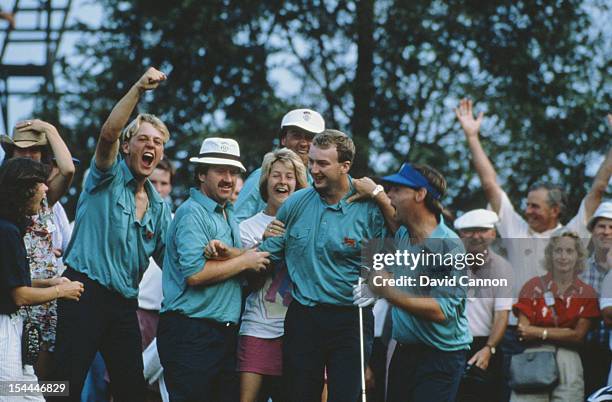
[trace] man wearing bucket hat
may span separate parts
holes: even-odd
[[[397,342],[389,368],[388,379],[387,400],[391,402],[402,401],[451,401],[455,398],[465,366],[467,351],[472,340],[468,327],[465,310],[465,294],[460,287],[406,288],[399,286],[389,286],[377,280],[379,273],[374,273],[369,283],[373,292],[387,299],[392,306],[392,336]],[[455,255],[464,253],[464,247],[456,234],[444,224],[441,199],[446,190],[446,181],[440,173],[429,166],[405,163],[398,173],[382,178],[391,187],[387,193],[396,212],[395,219],[402,225],[395,235],[395,248],[415,254],[424,252]],[[432,267],[421,264],[406,270],[401,267],[392,269],[396,277],[411,272],[418,276],[434,268],[437,274],[453,276],[459,272],[451,266]],[[382,278],[390,274],[384,271]]]
[[[612,201],[606,201],[601,203],[588,223],[587,227],[591,234],[592,252],[588,260],[586,269],[579,275],[580,279],[595,289],[598,295],[602,295],[604,278],[609,275],[612,270]],[[581,354],[583,360],[585,387],[585,393],[588,395],[597,389],[602,387],[606,382],[612,356],[609,347],[610,330],[601,319],[596,321],[587,335]]]
[[[64,260],[67,267],[64,276],[84,283],[85,291],[81,303],[65,302],[58,305],[58,324],[55,380],[70,381],[70,400],[78,402],[87,372],[97,351],[101,352],[109,372],[113,397],[119,401],[144,401],[145,387],[141,349],[141,339],[136,312],[139,281],[152,255],[160,265],[164,252],[165,233],[171,218],[169,206],[164,202],[148,179],[162,156],[170,133],[162,121],[153,115],[141,114],[125,127],[132,112],[145,91],[154,89],[167,78],[162,72],[150,67],[113,109],[102,128],[84,187],[78,202],[73,236],[67,248]]]
[[[312,140],[315,135],[324,131],[325,127],[325,123],[322,117],[318,112],[308,109],[296,109],[287,113],[283,118],[281,122],[280,141],[281,146],[288,148],[298,154],[306,167],[308,164],[308,153]],[[266,205],[259,192],[259,182],[261,174],[261,168],[258,168],[249,175],[239,195],[235,205],[236,217],[239,223],[263,210]],[[308,184],[312,184],[312,177],[307,173]]]
[[[495,212],[483,209],[476,209],[467,212],[454,221],[454,225],[469,254],[485,256],[484,263],[473,263],[468,268],[470,277],[474,279],[507,279],[508,286],[475,287],[468,290],[466,311],[469,328],[474,338],[470,348],[467,370],[461,385],[457,401],[468,401],[477,400],[482,395],[488,395],[491,401],[501,400],[499,389],[502,372],[502,358],[499,346],[507,326],[509,313],[512,308],[512,268],[505,259],[493,251],[491,247],[496,238],[495,224],[500,220]],[[480,369],[485,371],[482,376]]]
[[[203,251],[211,240],[220,241],[238,251],[241,245],[239,228],[234,216],[233,207],[230,201],[238,175],[246,170],[241,163],[238,143],[232,139],[220,138],[208,138],[203,141],[199,155],[189,158],[196,166],[194,180],[196,186],[190,189],[190,196],[177,210],[168,231],[166,252],[163,268],[163,299],[158,330],[158,349],[170,398],[174,401],[218,400],[237,400],[239,388],[235,362],[237,331],[241,308],[241,274],[246,271],[259,271],[265,269],[269,262],[267,253],[254,250],[239,251],[226,260],[213,260]]]

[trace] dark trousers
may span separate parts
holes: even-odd
[[[339,402],[355,402],[359,399],[361,384],[361,372],[364,368],[360,362],[360,344],[358,307],[327,306],[306,307],[294,300],[289,306],[285,320],[285,331],[283,347],[283,370],[288,401],[293,402],[320,402],[323,385],[325,367],[327,369],[328,401]],[[365,363],[369,360],[373,338],[373,316],[371,307],[363,309]]]
[[[171,402],[220,401],[234,402],[239,400],[239,383],[236,365],[237,329],[235,325],[227,325],[210,320],[191,318],[176,312],[161,313],[158,329],[157,342],[159,355],[164,371],[164,377]]]
[[[600,388],[606,386],[612,357],[612,352],[610,351],[608,343],[602,344],[596,339],[591,339],[586,341],[580,350],[580,354],[584,371],[585,395],[589,396]]]
[[[439,350],[422,344],[406,345],[397,343],[389,368],[387,398],[387,402],[454,402],[464,370],[467,353],[466,350],[448,352]]]
[[[503,361],[503,352],[497,347],[496,354],[491,356],[489,362],[483,382],[477,382],[464,378],[461,383],[457,400],[459,402],[473,402],[483,400],[485,395],[488,402],[501,402],[502,394],[500,387],[503,381],[502,367]],[[470,359],[487,344],[488,337],[474,337],[466,362]]]
[[[373,388],[368,389],[367,398],[368,402],[384,402],[385,400],[386,361],[387,355],[387,345],[383,343],[382,339],[380,338],[374,338],[371,356],[368,364],[373,373],[374,379]]]
[[[79,301],[58,300],[58,320],[56,340],[54,380],[69,381],[70,397],[49,400],[62,400],[79,401],[85,379],[97,351],[101,353],[110,376],[110,389],[115,402],[134,402],[145,401],[145,384],[141,348],[141,337],[136,314],[137,299],[127,299],[121,295],[108,289],[81,273],[68,268],[63,275],[69,279],[83,282],[84,291]]]
[[[522,353],[525,349],[524,344],[519,341],[516,330],[517,330],[517,326],[508,326],[504,334],[504,337],[500,345],[503,355],[502,363],[503,379],[501,387],[502,401],[509,401],[511,396],[510,379],[510,365],[512,356]]]

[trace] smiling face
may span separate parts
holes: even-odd
[[[142,122],[137,132],[127,141],[122,144],[122,148],[126,162],[132,173],[138,179],[142,179],[150,176],[163,156],[164,148],[164,135],[150,123],[146,122]]]
[[[240,172],[239,168],[231,166],[221,165],[210,165],[206,173],[200,173],[198,177],[200,181],[200,188],[203,193],[218,203],[222,205],[226,202],[231,199],[236,183],[237,177],[239,176]]]
[[[326,148],[322,148],[312,145],[309,152],[308,166],[313,180],[313,185],[318,192],[322,194],[328,194],[336,188],[340,186],[348,173],[351,163],[347,161],[343,162],[338,162],[338,154],[335,144]]]
[[[270,173],[268,177],[267,186],[268,204],[272,204],[273,207],[277,209],[295,190],[297,181],[296,180],[296,175],[293,167],[290,163],[286,163],[282,161],[277,161],[272,164]]]
[[[45,183],[37,183],[35,187],[34,194],[29,200],[28,204],[25,209],[26,215],[34,215],[38,213],[42,206],[43,199],[45,198],[48,188]]]
[[[307,165],[310,146],[311,146],[314,134],[301,129],[296,127],[289,127],[286,132],[285,136],[281,140],[281,145],[290,149],[293,151],[301,158],[304,165]]]
[[[556,240],[552,250],[552,260],[553,272],[562,273],[567,273],[575,269],[578,258],[578,254],[576,248],[576,243],[577,239],[565,236],[562,236]]]
[[[556,227],[558,223],[560,211],[558,207],[551,207],[549,204],[548,190],[543,188],[533,190],[528,193],[527,202],[525,213],[526,220],[530,228],[534,231],[540,233]]]
[[[471,228],[467,229],[463,229],[459,230],[459,234],[465,246],[467,252],[475,254],[480,253],[484,253],[495,239],[496,237],[496,233],[495,229],[483,228]]]
[[[592,237],[593,243],[596,249],[601,249],[603,248],[608,249],[612,249],[612,219],[604,218],[602,217],[597,219],[592,229]]]

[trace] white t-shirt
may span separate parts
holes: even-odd
[[[138,302],[139,308],[149,310],[160,311],[163,297],[162,286],[162,271],[152,257],[150,257],[148,269],[147,268],[139,285]]]
[[[545,249],[551,236],[562,231],[575,231],[585,243],[591,238],[587,228],[586,210],[584,200],[581,203],[577,214],[564,226],[560,224],[555,228],[539,233],[532,230],[520,214],[515,211],[506,193],[502,191],[500,210],[498,214],[500,221],[495,225],[504,241],[504,245],[508,253],[508,259],[513,269],[514,275],[513,295],[516,300],[524,284],[534,277],[546,274],[543,264]],[[515,326],[518,320],[511,313],[510,318],[510,324]]]
[[[247,297],[239,334],[268,339],[281,337],[284,333],[284,321],[288,306],[291,300],[291,284],[284,261],[270,265],[274,270],[273,276],[268,277],[261,289],[253,292]],[[241,239],[243,247],[248,248],[255,247],[261,243],[263,234],[268,224],[276,218],[260,212],[252,217],[241,222],[240,227]]]
[[[56,229],[51,233],[52,237],[52,245],[54,249],[59,249],[63,252],[66,250],[72,234],[72,227],[69,222],[65,210],[59,201],[52,206],[53,215],[53,219]],[[61,276],[65,269],[63,262],[63,258],[59,257],[57,260],[58,271]]]
[[[470,270],[470,275],[472,278],[485,279],[491,278],[508,279],[509,287],[494,287],[469,289],[466,309],[468,322],[470,330],[473,336],[489,336],[493,325],[495,311],[511,311],[513,302],[512,295],[512,268],[507,260],[490,250],[488,263],[481,267],[475,272]]]

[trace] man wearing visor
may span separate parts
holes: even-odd
[[[388,272],[378,271],[370,282],[371,290],[389,301],[392,306],[392,336],[397,342],[389,368],[387,398],[390,402],[419,401],[451,401],[455,399],[465,364],[467,351],[472,340],[467,324],[465,295],[460,288],[448,286],[419,286],[403,287],[386,285],[376,286],[376,276],[388,277]],[[384,177],[383,181],[390,187],[387,193],[396,212],[395,218],[401,226],[395,235],[395,247],[400,251],[407,251],[413,254],[426,253],[455,255],[464,253],[463,245],[457,235],[445,225],[442,215],[442,205],[440,201],[446,190],[446,181],[440,173],[429,166],[405,163],[397,174]],[[415,267],[396,266],[391,268],[394,279],[412,273],[418,275],[442,269],[446,270],[438,273],[438,277],[451,276],[457,273],[452,266],[428,266],[422,263]]]

